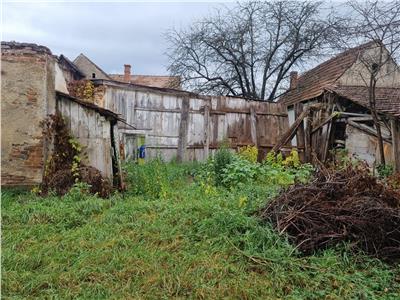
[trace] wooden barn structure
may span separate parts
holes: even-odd
[[[314,68],[298,77],[296,72],[292,72],[290,88],[287,93],[278,101],[287,107],[290,127],[273,149],[278,150],[285,144],[290,142],[297,147],[304,148],[304,160],[310,162],[317,159],[323,162],[327,160],[332,149],[345,148],[350,156],[356,157],[365,161],[371,166],[380,164],[378,152],[378,135],[371,113],[369,97],[370,89],[365,83],[369,73],[362,61],[363,57],[367,55],[373,57],[380,45],[372,42],[346,51]],[[381,67],[378,84],[374,90],[376,102],[376,108],[384,142],[384,151],[387,162],[395,164],[397,170],[400,170],[399,130],[400,122],[400,69],[394,60],[388,58],[385,66]]]

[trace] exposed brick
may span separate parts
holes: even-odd
[[[48,48],[34,44],[1,42],[2,62],[2,108],[4,108],[1,121],[2,125],[2,186],[12,185],[23,186],[41,183],[44,164],[44,144],[41,124],[48,114],[53,112],[55,105],[55,94],[54,85],[55,75],[54,70],[55,60]]]
[[[37,99],[38,95],[36,91],[32,88],[29,88],[26,93],[25,95],[26,95],[28,102],[28,104],[37,103]]]
[[[28,157],[26,161],[25,160],[25,164],[27,167],[36,168],[41,168],[43,165],[43,147],[41,143],[40,144],[26,147],[26,149],[28,152]]]
[[[24,176],[19,176],[6,173],[2,173],[1,176],[2,185],[11,185],[18,184],[22,182],[26,181],[27,178]]]

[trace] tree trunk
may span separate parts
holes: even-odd
[[[385,166],[385,162],[384,147],[382,135],[381,128],[379,121],[378,115],[376,111],[376,80],[374,74],[371,74],[369,90],[369,101],[371,113],[377,133],[378,139],[378,144],[380,159],[380,163]]]

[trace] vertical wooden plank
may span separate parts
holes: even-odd
[[[257,134],[257,119],[255,110],[253,105],[251,105],[250,108],[250,119],[251,133],[251,137],[252,141],[256,147],[258,147]]]
[[[399,120],[393,118],[391,121],[392,140],[393,156],[395,163],[395,168],[396,172],[400,172],[400,124]]]
[[[182,102],[181,115],[179,133],[178,142],[177,157],[177,161],[180,162],[184,161],[186,157],[187,140],[188,136],[188,128],[189,114],[190,102],[190,98],[186,97],[184,97],[183,99],[182,97]]]
[[[305,160],[305,138],[304,125],[304,121],[302,121],[297,130],[296,135],[296,142],[299,152],[299,156],[302,162],[303,161]],[[301,103],[297,103],[294,107],[295,115],[295,119],[297,119],[299,117],[303,110],[303,104]],[[303,149],[301,152],[299,149]]]
[[[314,112],[311,108],[309,115],[308,115],[306,120],[305,137],[305,162],[311,162],[312,142],[312,135],[311,137],[312,125]]]
[[[210,106],[207,102],[204,107],[204,158],[205,160],[208,158],[209,154],[210,134],[209,131],[210,110]]]

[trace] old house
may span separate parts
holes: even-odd
[[[1,173],[2,185],[32,186],[42,182],[46,162],[50,155],[52,147],[42,132],[42,122],[57,111],[61,112],[67,123],[72,134],[84,148],[86,155],[83,161],[86,165],[95,167],[107,178],[111,181],[118,171],[118,129],[116,125],[119,117],[113,112],[90,103],[84,102],[68,95],[67,79],[79,79],[82,75],[80,70],[64,57],[59,58],[53,55],[48,48],[34,44],[11,42],[1,42],[2,59],[1,102],[2,117],[1,122],[2,129],[1,144]]]
[[[288,108],[289,124],[292,130],[292,134],[287,134],[285,138],[289,140],[294,136],[292,144],[305,150],[306,159],[311,160],[312,151],[321,160],[326,160],[331,149],[345,148],[350,156],[357,157],[368,162],[371,166],[379,164],[377,134],[369,108],[369,90],[368,83],[370,74],[364,61],[365,57],[375,59],[382,48],[384,55],[388,55],[387,50],[381,47],[381,43],[371,42],[348,50],[308,71],[299,77],[295,71],[291,73],[290,89],[278,101]],[[398,130],[400,111],[400,69],[394,60],[386,57],[387,62],[379,71],[376,91],[376,107],[380,120],[384,141],[385,156],[389,163],[393,163],[398,153],[394,146]],[[314,106],[306,117],[302,112]],[[316,106],[317,102],[320,106]]]
[[[60,68],[63,72],[63,76],[65,79],[67,83],[84,79],[86,76],[76,65],[65,56],[61,54],[58,58],[58,64]]]
[[[158,75],[142,75],[132,74],[132,69],[131,65],[127,64],[124,65],[124,74],[108,74],[104,71],[96,64],[86,56],[84,54],[80,54],[73,62],[74,67],[78,69],[83,74],[85,79],[102,79],[111,80],[140,85],[154,87],[164,88],[181,89],[181,82],[180,77],[176,76]]]
[[[88,58],[88,57],[81,53],[79,56],[74,59],[73,64],[84,74],[86,79],[111,79],[106,72],[105,72],[98,66]]]

